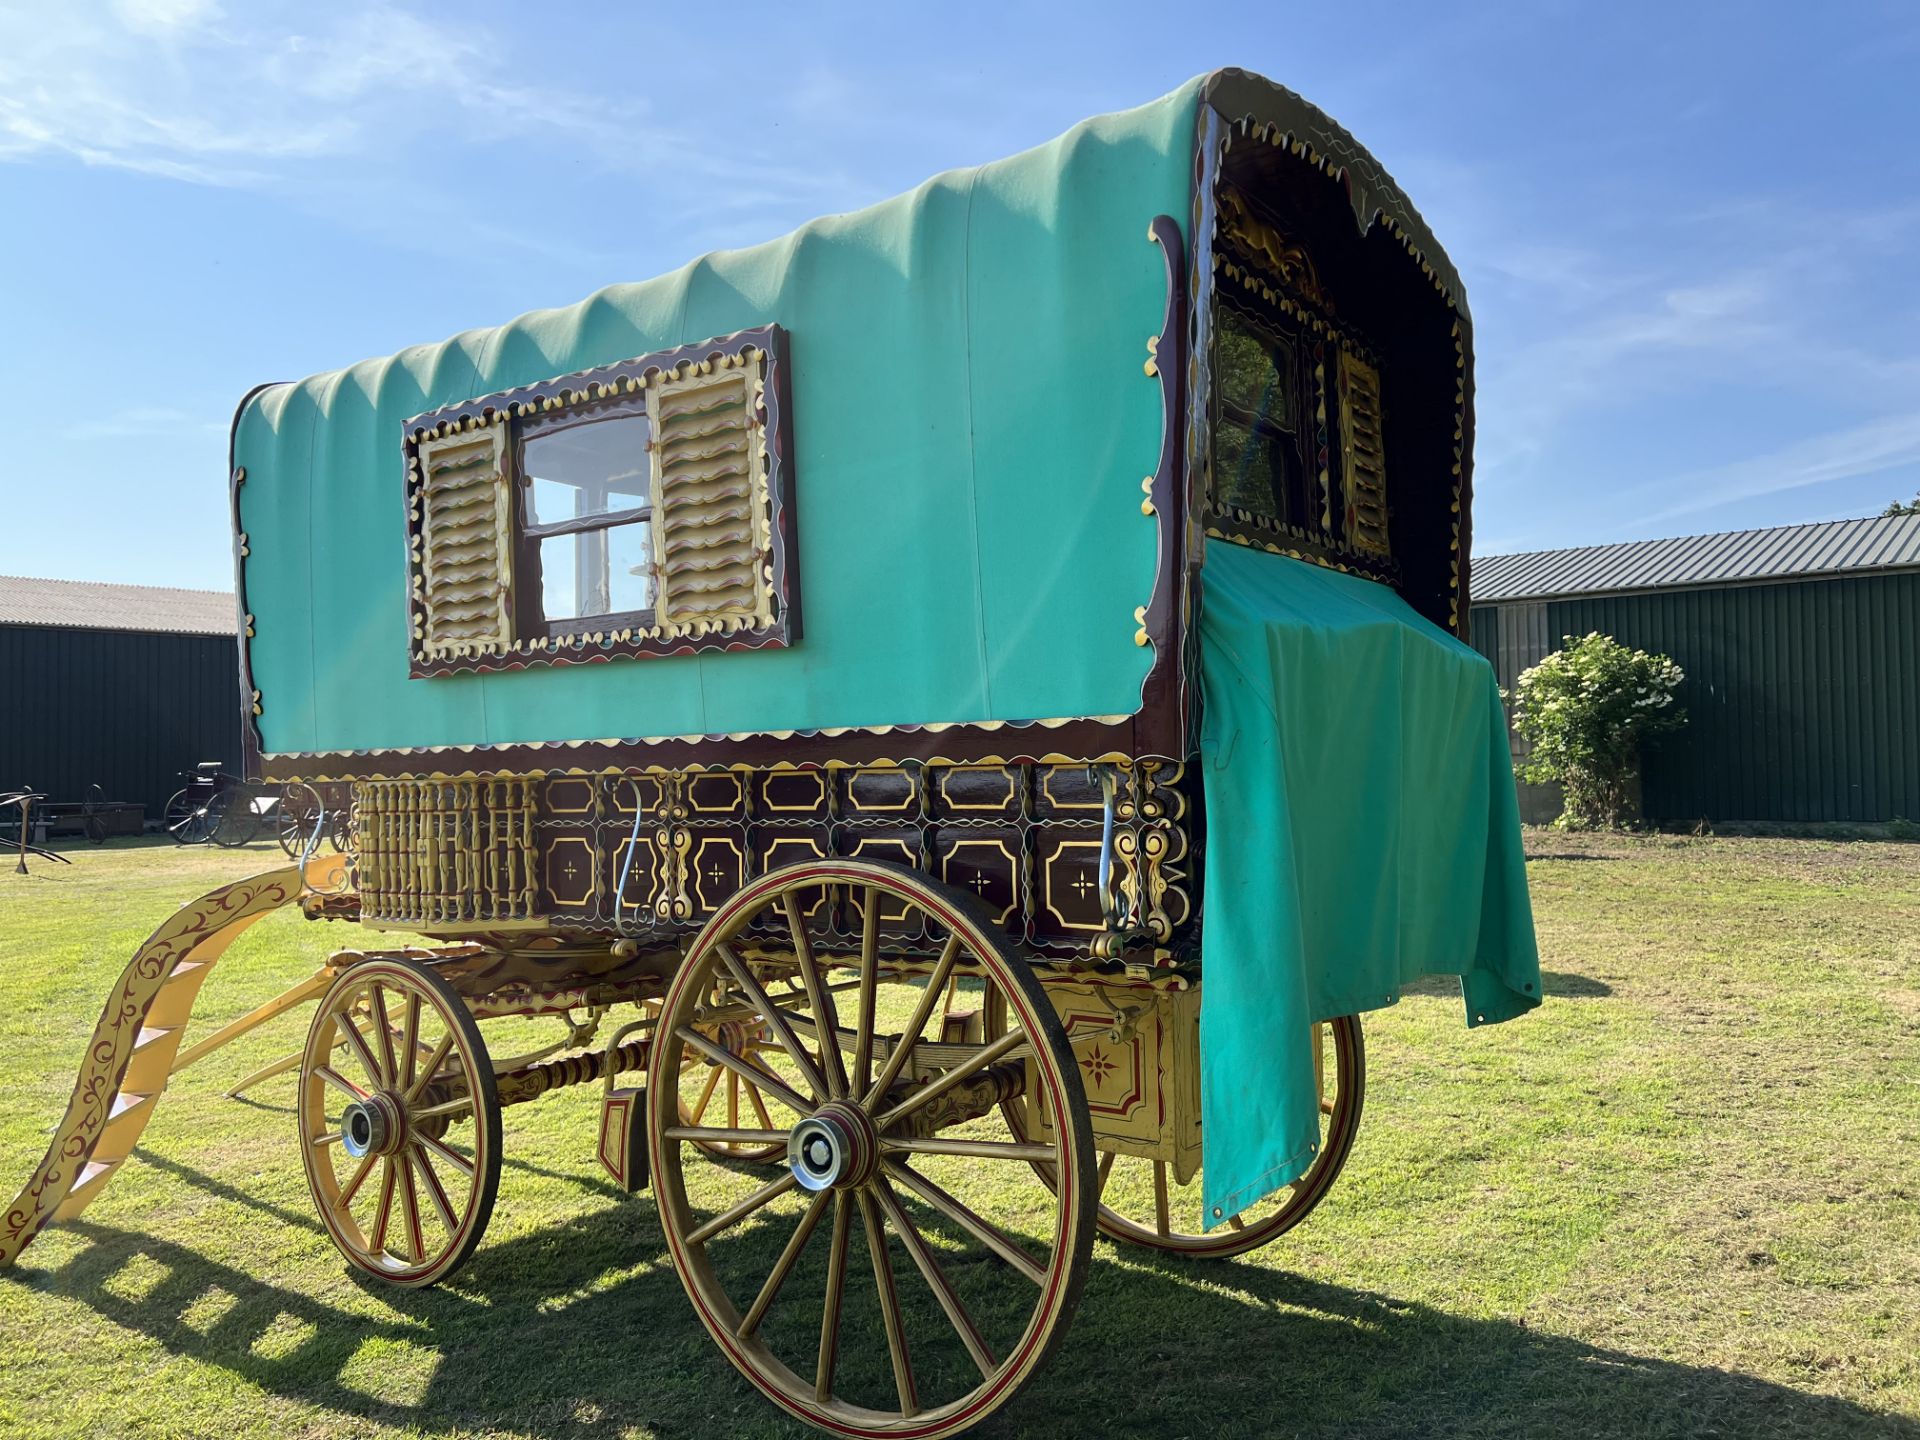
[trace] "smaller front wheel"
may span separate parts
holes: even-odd
[[[429,1285],[448,1275],[470,1255],[485,1231],[498,1189],[502,1133],[492,1062],[478,1027],[460,996],[428,967],[406,958],[383,957],[360,962],[339,974],[320,1002],[303,1052],[297,1110],[302,1159],[317,1210],[332,1240],[351,1265],[366,1274],[407,1288]]]

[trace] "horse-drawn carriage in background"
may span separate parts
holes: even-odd
[[[1343,130],[1288,90],[1227,70],[1007,161],[941,176],[901,199],[504,326],[248,396],[234,421],[232,481],[250,776],[352,796],[348,851],[225,888],[165,924],[127,970],[48,1159],[0,1228],[0,1261],[99,1193],[173,1074],[254,1022],[314,1002],[297,1069],[298,1151],[325,1228],[352,1266],[404,1286],[444,1279],[479,1245],[499,1187],[502,1110],[567,1084],[603,1085],[598,1157],[626,1190],[652,1189],[670,1256],[702,1323],[738,1370],[790,1413],[844,1435],[951,1435],[1006,1403],[1046,1356],[1074,1309],[1096,1235],[1177,1252],[1230,1256],[1284,1233],[1325,1195],[1352,1144],[1365,1081],[1360,1018],[1423,972],[1461,975],[1471,1024],[1520,1014],[1540,993],[1500,711],[1488,668],[1456,638],[1467,617],[1471,332],[1458,276],[1395,184]],[[312,981],[181,1052],[192,996],[232,933],[283,902],[360,928]],[[489,1053],[492,1020],[556,1015],[566,1040],[534,1056]]]

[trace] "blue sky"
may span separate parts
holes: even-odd
[[[1479,358],[1477,551],[1487,553],[1874,513],[1920,485],[1920,8],[1907,4],[1327,4],[1023,6],[428,6],[219,4],[204,0],[16,6],[0,6],[0,573],[226,588],[225,430],[235,402],[256,381],[299,377],[671,269],[702,250],[745,244],[1050,138],[1084,116],[1145,101],[1212,66],[1236,63],[1288,83],[1345,123],[1394,172],[1460,266],[1475,310]]]

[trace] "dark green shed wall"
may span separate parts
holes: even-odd
[[[1645,763],[1643,809],[1649,819],[1667,821],[1883,822],[1897,817],[1920,818],[1920,573],[1894,573],[1773,584],[1560,599],[1544,602],[1546,648],[1558,648],[1563,636],[1602,631],[1632,646],[1671,655],[1688,674],[1681,696],[1690,717],[1686,729],[1651,746]],[[1499,665],[1500,637],[1528,601],[1474,608],[1473,643]]]
[[[157,820],[167,797],[182,784],[177,774],[201,760],[218,759],[237,770],[239,753],[239,706],[236,644],[233,637],[0,625],[0,791],[30,787],[61,801],[84,799],[87,785],[98,782],[111,799],[143,802],[150,820]]]

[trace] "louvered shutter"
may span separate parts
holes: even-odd
[[[427,659],[493,653],[512,644],[511,579],[513,545],[513,493],[506,470],[507,430],[502,420],[443,435],[429,435],[419,441],[415,490],[413,555],[414,641],[418,654]]]
[[[769,627],[774,621],[762,391],[762,355],[749,350],[732,365],[715,368],[688,366],[648,387],[648,408],[653,440],[653,538],[657,579],[656,620],[669,633],[694,635]]]
[[[1355,549],[1385,557],[1390,554],[1383,439],[1383,414],[1378,371],[1372,366],[1343,348],[1339,357],[1339,402],[1346,540]]]

